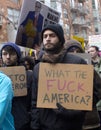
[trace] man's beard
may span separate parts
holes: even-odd
[[[58,63],[59,61],[59,64],[62,60],[64,56],[67,52],[68,51],[64,48],[63,44],[59,43],[57,44],[53,47],[47,48],[49,47],[44,46],[44,51],[43,49],[44,52],[42,56],[42,60],[43,62],[54,63]]]
[[[57,53],[61,50],[62,46],[62,43],[59,42],[55,44],[49,43],[45,45],[43,45],[44,50],[48,53]]]
[[[18,64],[18,60],[15,60],[15,62],[10,62],[12,61],[6,62],[3,61],[3,66],[8,66],[6,67],[13,66],[17,66]]]

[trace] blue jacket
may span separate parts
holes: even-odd
[[[14,125],[13,117],[11,113],[12,105],[13,92],[12,87],[11,81],[6,75],[1,72],[0,73],[0,130],[15,130]]]

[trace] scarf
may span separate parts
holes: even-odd
[[[63,48],[59,49],[55,52],[56,51],[52,52],[54,51],[50,52],[46,52],[46,50],[42,57],[42,61],[45,62],[52,63],[56,64],[54,63],[60,63],[63,59],[67,51],[66,51],[65,47],[61,47]]]

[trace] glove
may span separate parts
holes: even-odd
[[[56,104],[57,108],[58,109],[55,109],[56,114],[60,115],[64,117],[74,118],[74,115],[76,118],[76,116],[80,117],[79,116],[81,117],[81,115],[84,116],[85,112],[85,111],[76,110],[72,110],[64,108],[60,103],[58,103]]]
[[[56,103],[57,109],[55,109],[53,110],[57,113],[55,114],[66,116],[68,110],[63,107],[60,103]]]

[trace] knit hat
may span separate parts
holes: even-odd
[[[43,41],[43,34],[46,30],[50,30],[56,33],[56,34],[60,40],[63,45],[65,43],[64,32],[62,26],[58,24],[49,24],[42,30],[41,37]]]
[[[80,42],[76,40],[73,39],[69,40],[64,44],[66,45],[64,45],[67,50],[68,53],[72,48],[76,49],[74,48],[78,48],[82,54],[83,52],[84,54],[84,51],[82,47]]]
[[[2,46],[1,51],[1,58],[2,56],[2,50],[7,46],[11,46],[13,49],[14,47],[14,49],[16,52],[19,59],[20,59],[21,55],[21,51],[19,47],[14,43],[9,42],[7,43],[6,43]]]

